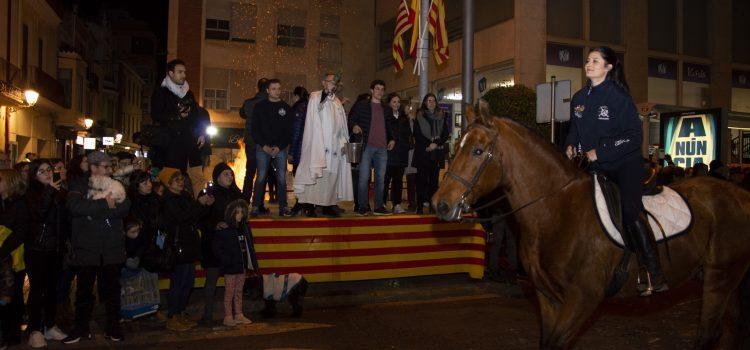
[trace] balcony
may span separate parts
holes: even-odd
[[[31,86],[37,90],[42,97],[53,102],[62,107],[69,108],[69,106],[65,106],[65,95],[63,87],[58,80],[48,74],[38,67],[32,67],[32,73]]]

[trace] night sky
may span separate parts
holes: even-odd
[[[79,16],[86,18],[94,18],[102,10],[113,9],[126,10],[136,19],[142,20],[149,23],[158,39],[166,43],[168,19],[168,12],[169,0],[66,0],[62,0],[65,10],[71,10],[74,4],[79,5]]]

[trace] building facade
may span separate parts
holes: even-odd
[[[635,102],[655,116],[663,112],[702,108],[722,108],[727,110],[729,131],[728,160],[737,164],[744,149],[745,163],[750,162],[750,42],[746,39],[750,34],[746,19],[750,14],[750,2],[739,0],[606,0],[475,0],[474,67],[474,96],[479,97],[492,87],[522,84],[532,88],[554,76],[559,80],[571,80],[573,93],[587,83],[583,67],[587,53],[592,48],[603,45],[612,47],[624,61],[626,76]],[[443,66],[437,67],[433,57],[429,56],[430,90],[438,95],[440,102],[453,105],[454,114],[460,113],[461,81],[462,1],[448,1],[446,5],[446,23],[450,44],[451,59]],[[378,62],[377,76],[384,78],[389,84],[389,90],[399,91],[414,104],[418,103],[418,78],[410,73],[413,59],[407,61],[405,72],[394,74],[390,48],[399,0],[378,1],[376,10]],[[652,116],[645,121],[646,145],[658,144],[659,119]]]

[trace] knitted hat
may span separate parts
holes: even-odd
[[[214,184],[218,184],[218,179],[222,172],[226,170],[232,170],[227,163],[223,162],[217,164],[214,168],[212,173],[212,177]]]
[[[169,185],[170,181],[174,179],[177,175],[181,175],[181,173],[179,169],[166,167],[159,172],[158,177],[161,183],[167,186]]]

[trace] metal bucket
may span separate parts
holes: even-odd
[[[361,142],[355,143],[350,142],[345,144],[345,149],[347,157],[349,163],[355,164],[360,162],[361,160],[363,145]]]

